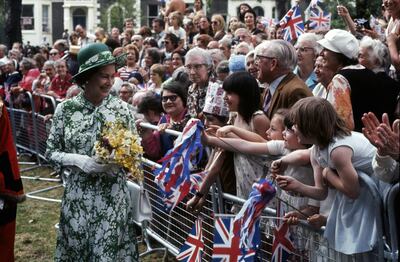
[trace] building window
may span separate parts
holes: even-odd
[[[155,4],[149,4],[148,7],[148,25],[150,26],[152,25],[152,21],[153,19],[158,17],[159,13],[159,6]]]
[[[81,8],[78,8],[73,11],[73,28],[74,28],[78,25],[80,25],[84,27],[85,28],[87,27],[86,22],[86,11]]]
[[[253,9],[257,16],[264,16],[264,9],[262,7],[258,6],[254,7]]]
[[[49,28],[49,5],[43,5],[42,8],[42,31],[48,33],[50,31]]]
[[[34,5],[22,5],[21,20],[21,29],[24,30],[34,30]]]

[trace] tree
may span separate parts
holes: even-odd
[[[111,31],[111,28],[116,27],[122,30],[123,26],[123,22],[125,18],[135,18],[137,12],[135,6],[136,0],[115,0],[113,1],[108,1],[109,3],[113,3],[113,5],[108,4],[101,7],[100,12],[101,13],[99,26],[103,28],[107,31]],[[110,10],[109,11],[110,6],[115,6]],[[140,21],[135,21],[136,23],[140,23]]]
[[[5,26],[4,28],[5,34],[5,44],[10,48],[11,48],[13,43],[16,42],[22,42],[21,26],[21,22],[22,0],[5,0],[4,3]]]
[[[376,17],[380,17],[381,15],[380,11],[381,9],[382,0],[339,0],[339,4],[346,6],[350,14],[353,19],[358,18],[362,18],[369,19],[371,14]],[[343,20],[337,13],[337,1],[333,1],[325,0],[323,4],[332,14],[332,21],[331,28],[337,28],[346,29],[346,26]]]

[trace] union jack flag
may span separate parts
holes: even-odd
[[[314,7],[318,5],[318,3],[322,2],[319,0],[311,0],[310,3],[309,7]]]
[[[234,217],[216,217],[215,222],[214,241],[212,259],[213,262],[234,262],[241,261],[250,262],[254,261],[255,257],[255,250],[251,249],[245,250],[240,248],[240,221],[234,221]]]
[[[284,38],[284,40],[289,41],[289,42],[298,38],[298,36],[299,36],[304,33],[304,25],[303,20],[301,15],[301,11],[298,5],[294,6],[293,6],[281,20],[280,22],[280,26],[283,30]]]
[[[192,165],[197,163],[201,158],[201,154],[197,154],[198,152],[202,153],[201,133],[203,126],[200,120],[196,119],[191,119],[186,125],[181,135],[176,139],[174,147],[159,161],[162,162],[162,167],[154,171],[155,175],[155,181],[158,185],[168,212],[172,211],[175,206],[192,190],[198,188],[198,186],[205,174],[201,173],[191,176],[190,171]]]
[[[163,199],[165,205],[168,211],[169,210],[173,210],[176,206],[178,204],[191,192],[198,191],[200,187],[200,185],[202,181],[207,174],[209,172],[205,171],[204,171],[199,173],[193,174],[190,175],[190,180],[186,180],[182,182],[179,186],[175,188],[171,188],[171,193],[166,195]]]
[[[284,262],[289,260],[294,251],[294,247],[293,244],[289,238],[289,226],[287,223],[283,223],[278,229],[279,230],[274,229],[274,239],[272,247],[272,257],[271,261],[276,262]]]
[[[262,212],[266,206],[275,195],[276,193],[275,187],[273,186],[271,182],[266,179],[260,179],[259,183],[254,183],[252,187],[253,188],[250,194],[248,200],[244,204],[242,208],[236,216],[235,221],[240,221],[241,226],[240,235],[240,247],[245,249],[252,248],[254,249],[259,247],[260,241],[260,232],[259,227],[260,217]]]
[[[202,230],[202,219],[200,218],[195,221],[195,222],[185,242],[176,258],[176,259],[180,261],[191,262],[201,262],[204,246]]]
[[[326,11],[322,10],[322,8],[318,6],[314,7],[316,8],[310,8],[309,13],[310,11],[309,22],[310,20],[309,28],[312,29],[330,29],[331,17],[331,13]]]

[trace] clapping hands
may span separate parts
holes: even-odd
[[[387,113],[383,114],[381,124],[375,114],[370,112],[363,115],[362,120],[364,127],[362,131],[364,135],[377,149],[379,155],[383,156],[387,155],[391,157],[396,160],[400,159],[399,158],[400,142],[400,119],[396,119],[391,127]]]

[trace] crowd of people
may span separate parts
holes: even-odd
[[[345,256],[374,260],[378,238],[377,212],[372,199],[377,195],[383,198],[388,188],[399,180],[400,90],[400,0],[383,0],[381,21],[387,29],[383,37],[370,30],[357,30],[345,6],[338,6],[338,13],[346,23],[349,29],[309,30],[292,42],[284,41],[279,25],[267,26],[248,4],[241,4],[237,15],[225,20],[221,14],[206,15],[201,0],[194,0],[194,9],[187,9],[183,1],[173,0],[159,17],[152,20],[151,27],[143,26],[137,30],[133,19],[126,19],[122,33],[116,26],[108,32],[98,27],[93,36],[81,25],[76,26],[75,31],[56,41],[51,48],[39,48],[36,53],[16,42],[9,51],[5,45],[0,45],[0,96],[5,105],[31,110],[26,102],[26,92],[36,95],[35,109],[53,121],[47,144],[47,158],[58,167],[72,167],[72,174],[68,176],[63,199],[57,245],[56,261],[77,260],[138,261],[138,253],[124,173],[118,166],[97,163],[93,157],[93,147],[104,123],[121,117],[126,127],[141,136],[145,157],[157,161],[173,146],[175,137],[166,133],[166,129],[182,131],[189,118],[198,118],[204,122],[203,143],[211,149],[194,169],[209,171],[196,195],[186,203],[188,210],[196,213],[201,209],[211,184],[219,177],[224,191],[246,200],[254,182],[268,175],[282,190],[278,197],[285,205],[285,220],[292,225],[305,218],[314,227],[326,226],[325,237],[334,248]],[[55,109],[45,102],[42,95],[50,96],[62,103]],[[139,125],[144,122],[158,126],[157,130],[146,129]],[[272,163],[269,156],[281,156]],[[7,210],[0,205],[0,213]],[[0,201],[4,197],[0,188]]]

